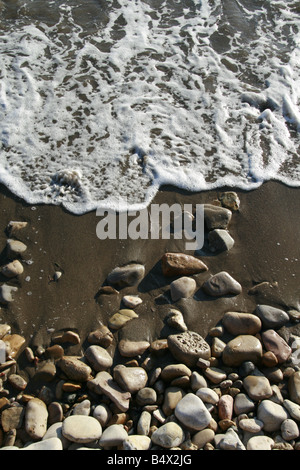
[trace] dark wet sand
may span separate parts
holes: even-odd
[[[7,282],[19,288],[14,297],[14,302],[7,307],[2,305],[0,312],[0,322],[10,324],[14,332],[23,335],[33,347],[41,345],[46,347],[50,344],[52,332],[62,329],[73,329],[79,332],[83,342],[90,331],[102,323],[107,325],[108,318],[120,308],[123,294],[139,294],[144,302],[136,308],[139,318],[131,321],[121,330],[115,334],[116,340],[123,337],[133,340],[153,340],[166,337],[171,331],[165,324],[164,319],[170,306],[169,283],[173,280],[164,278],[161,271],[160,260],[164,252],[185,252],[185,240],[99,240],[96,235],[96,226],[100,219],[95,212],[80,216],[71,215],[60,207],[40,205],[32,207],[10,194],[5,188],[1,186],[0,197],[1,224],[0,228],[1,266],[7,262],[5,248],[7,237],[5,230],[10,220],[27,221],[29,226],[18,234],[18,238],[29,247],[23,257],[24,271],[20,278]],[[235,241],[234,247],[228,252],[213,255],[204,248],[198,255],[207,265],[210,270],[194,276],[199,287],[194,297],[176,302],[172,305],[181,310],[188,328],[206,336],[210,328],[220,320],[226,310],[252,312],[259,302],[287,309],[300,309],[300,188],[291,188],[277,182],[267,182],[258,189],[248,192],[236,190],[241,200],[240,211],[234,214],[228,230]],[[115,267],[136,261],[145,265],[146,275],[138,287],[125,288],[116,295],[97,295],[110,271]],[[217,298],[206,296],[201,289],[202,284],[209,276],[225,270],[243,286],[242,295]],[[153,202],[172,204],[176,202],[198,204],[212,202],[220,192],[227,189],[192,194],[172,188],[166,187],[161,189]],[[58,282],[48,282],[55,272],[55,263],[63,269],[63,275]],[[257,295],[249,294],[249,288],[266,281],[272,284],[258,289]]]

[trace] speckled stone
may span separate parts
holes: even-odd
[[[189,367],[195,366],[199,358],[209,359],[211,355],[211,350],[208,344],[198,333],[190,331],[186,331],[181,333],[173,335],[169,335],[167,339],[168,343],[168,347],[172,354],[178,361],[183,363]]]

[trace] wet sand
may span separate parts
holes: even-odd
[[[14,196],[4,187],[0,188],[0,203],[1,223],[0,228],[1,266],[6,263],[6,227],[11,220],[28,222],[27,228],[19,232],[17,238],[27,245],[27,250],[23,256],[24,274],[6,283],[18,287],[13,303],[0,308],[0,322],[11,325],[13,332],[23,335],[32,347],[50,345],[53,332],[64,329],[78,331],[83,342],[90,331],[102,324],[107,325],[108,320],[122,305],[122,297],[126,294],[138,294],[144,302],[135,309],[139,317],[114,334],[116,340],[123,338],[152,341],[158,338],[166,338],[171,331],[165,322],[165,316],[171,305],[182,311],[187,328],[205,337],[212,326],[216,325],[226,311],[252,312],[257,304],[263,303],[287,309],[300,309],[300,188],[291,188],[276,182],[269,182],[250,192],[236,190],[241,202],[240,211],[234,212],[228,229],[236,243],[230,251],[213,254],[205,247],[196,255],[209,267],[208,271],[194,275],[198,288],[193,298],[185,299],[172,303],[169,290],[170,280],[162,275],[160,260],[165,252],[185,252],[185,240],[98,240],[95,227],[100,220],[95,211],[78,217],[68,213],[60,207],[41,205],[32,207]],[[118,294],[104,295],[98,292],[112,269],[131,262],[144,264],[146,272],[144,280],[136,287],[123,288]],[[221,271],[226,271],[242,285],[243,291],[240,295],[215,298],[205,295],[201,287],[206,278]],[[197,204],[210,203],[222,192],[231,188],[192,194],[170,187],[163,187],[152,203],[171,205],[176,202]],[[64,272],[58,282],[49,282],[58,266]],[[250,289],[257,285],[256,294],[249,293]],[[2,276],[1,283],[6,280]]]

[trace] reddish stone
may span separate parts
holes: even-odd
[[[161,259],[162,263],[162,268],[163,274],[167,277],[182,275],[191,275],[199,273],[208,270],[208,267],[199,259],[192,256],[181,253],[165,253]]]

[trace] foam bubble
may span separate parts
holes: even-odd
[[[128,1],[124,0],[100,2],[73,0],[69,2],[50,2],[42,17],[43,10],[38,0],[24,1],[15,22],[7,21],[1,32],[0,77],[0,180],[16,194],[32,204],[45,203],[62,205],[72,212],[81,214],[101,206],[114,207],[120,199],[134,207],[142,207],[150,202],[162,185],[170,184],[192,191],[200,191],[225,185],[251,189],[270,179],[276,179],[293,186],[300,185],[300,168],[298,160],[300,120],[299,104],[300,24],[296,0],[291,0],[287,5],[279,0],[264,2],[205,0]]]

